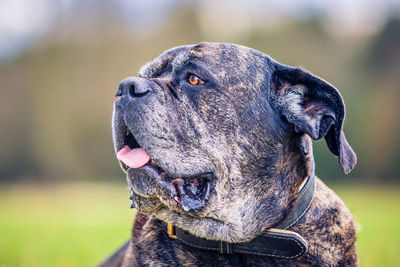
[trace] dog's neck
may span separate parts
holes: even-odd
[[[264,195],[264,199],[260,200],[260,204],[264,201],[263,215],[265,223],[265,229],[272,227],[285,218],[292,209],[295,202],[299,195],[300,190],[302,189],[308,178],[314,175],[314,163],[311,138],[307,135],[303,135],[296,138],[287,138],[294,141],[283,142],[279,150],[274,152],[273,159],[267,158],[264,162],[264,167],[256,166],[261,172],[256,177],[265,177],[263,180],[263,190],[268,193]]]
[[[315,175],[315,168],[312,145],[312,141],[310,137],[306,134],[299,136],[295,143],[289,151],[293,151],[294,158],[289,158],[289,162],[294,162],[296,163],[292,166],[296,166],[291,173],[287,174],[291,177],[293,177],[294,184],[293,189],[298,189],[298,193],[304,186],[306,182],[308,177]],[[298,185],[299,181],[301,183]]]
[[[315,171],[315,166],[313,155],[311,138],[307,135],[302,135],[297,138],[295,142],[288,143],[284,150],[284,154],[281,156],[285,158],[283,166],[287,165],[293,168],[281,168],[281,182],[286,180],[289,184],[286,186],[287,192],[287,204],[284,208],[286,211],[283,221],[288,220],[287,216],[293,209],[297,209],[300,207],[295,206],[304,189],[308,186],[311,176],[314,181]],[[280,223],[282,227],[282,221]]]

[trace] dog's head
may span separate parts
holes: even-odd
[[[113,125],[113,136],[115,148],[123,169],[127,172],[129,186],[133,193],[138,211],[151,214],[200,236],[234,242],[249,240],[284,217],[288,208],[297,195],[300,184],[310,173],[312,161],[311,138],[315,140],[325,137],[330,151],[338,156],[340,165],[347,174],[356,164],[355,155],[347,142],[342,129],[345,112],[342,98],[335,88],[321,79],[301,69],[283,65],[260,52],[238,45],[214,43],[201,43],[197,45],[182,46],[167,51],[140,69],[139,77],[131,77],[122,81],[117,92],[118,99],[114,104]]]

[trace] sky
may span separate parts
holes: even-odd
[[[267,1],[249,0],[245,1],[233,0],[127,0],[106,1],[102,0],[0,0],[0,61],[16,57],[20,52],[46,37],[60,21],[82,24],[88,23],[96,16],[106,16],[112,14],[123,25],[128,26],[136,35],[151,34],[156,31],[167,21],[174,10],[190,5],[194,7],[198,15],[199,23],[205,36],[236,35],[245,33],[251,26],[277,27],[288,18],[302,20],[318,15],[324,18],[323,25],[326,30],[334,35],[371,34],[377,31],[385,21],[388,15],[400,12],[400,1],[394,0],[326,0],[322,1],[310,0],[279,0]]]

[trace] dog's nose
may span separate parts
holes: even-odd
[[[143,97],[144,96],[148,94],[151,90],[151,85],[149,81],[147,79],[135,77],[131,77],[124,79],[120,84],[115,96],[119,96],[128,95],[133,98]]]

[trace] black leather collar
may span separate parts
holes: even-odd
[[[193,235],[188,232],[169,223],[167,225],[168,234],[171,238],[179,240],[185,244],[194,248],[220,252],[222,254],[230,254],[234,253],[249,254],[263,256],[286,258],[295,258],[304,254],[308,250],[307,242],[296,232],[285,230],[299,221],[306,212],[311,204],[315,190],[315,179],[314,170],[312,170],[312,175],[308,177],[306,182],[300,191],[292,209],[286,217],[273,228],[268,229],[251,241],[244,243],[229,243],[224,241],[210,240]]]

